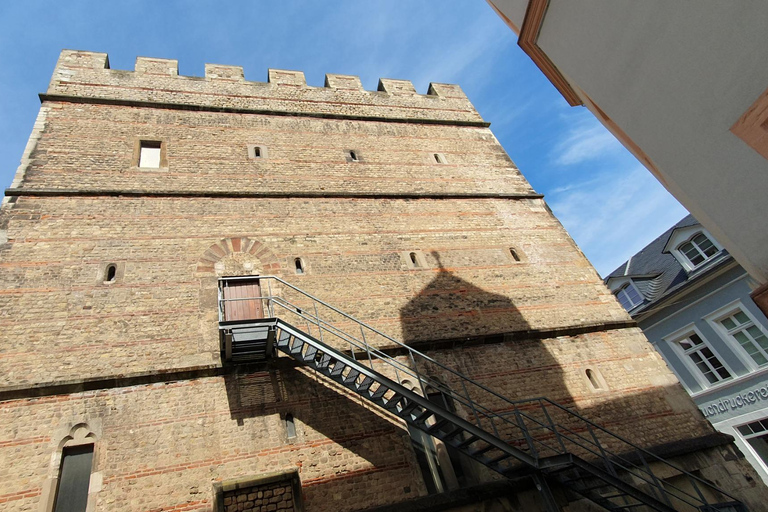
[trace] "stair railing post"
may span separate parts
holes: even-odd
[[[531,476],[544,503],[546,512],[561,512],[562,510],[554,496],[548,483],[544,475],[538,471],[534,471]]]
[[[268,291],[267,306],[269,312],[269,316],[273,318],[275,317],[274,310],[273,300],[273,296],[271,288],[271,280],[267,278]]]
[[[219,321],[220,322],[224,321],[224,305],[223,301],[221,281],[219,281],[219,284],[217,292],[218,298]]]
[[[699,487],[696,482],[696,478],[692,478],[689,476],[688,480],[691,482],[699,497],[702,503],[706,505],[709,505],[709,503],[705,497],[703,495]]]
[[[372,358],[370,347],[368,344],[366,339],[364,330],[362,325],[360,325],[361,334],[361,338],[364,346],[365,346],[368,357],[369,362],[369,366],[372,370],[373,369]]]
[[[602,459],[607,471],[613,476],[618,478],[618,475],[613,464],[610,460],[605,451],[602,445],[593,430],[589,422],[585,422],[587,429],[594,441],[594,443],[599,450],[601,454]]]
[[[320,341],[323,342],[323,331],[320,320],[316,301],[313,301],[313,303],[315,314],[315,321],[317,325],[319,334]]]
[[[652,471],[645,458],[641,450],[636,450],[637,455],[638,454],[647,474],[650,475],[653,481],[653,491],[654,497],[659,498],[659,497],[668,505],[672,508],[672,504],[670,500],[669,501],[669,496],[666,490],[665,490],[656,476]],[[706,503],[706,500],[701,496],[703,502]]]
[[[423,397],[427,398],[427,394],[423,384],[421,375],[418,369],[418,366],[414,357],[413,352],[410,350],[408,351],[410,360],[413,366],[413,368],[416,374],[416,377],[419,383],[419,387],[421,391]]]
[[[481,422],[477,411],[467,389],[465,380],[461,378],[461,384],[466,398],[468,402],[473,414],[475,418],[476,425],[480,428],[482,428]]]
[[[563,453],[568,453],[564,443],[561,435],[557,428],[557,426],[552,419],[541,397],[538,400],[541,407],[559,444],[561,447]]]
[[[522,432],[529,446],[530,452],[531,454],[537,462],[538,466],[538,451],[535,447],[533,440],[521,415],[517,406],[515,404],[514,408],[514,412],[518,425]]]

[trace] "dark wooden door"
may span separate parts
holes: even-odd
[[[229,280],[225,281],[223,287],[224,311],[224,321],[241,320],[250,320],[263,318],[263,312],[261,294],[259,281],[255,279],[247,280]]]

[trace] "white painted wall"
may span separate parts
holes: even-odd
[[[728,130],[768,86],[768,3],[764,0],[742,0],[738,2],[699,0],[692,2],[661,0],[551,0],[537,43],[571,83],[585,92],[659,167],[661,182],[735,257],[760,282],[768,281],[768,162]],[[513,22],[521,23],[527,0],[493,0]]]

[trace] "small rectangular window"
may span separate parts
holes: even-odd
[[[71,447],[65,447],[63,452],[54,508],[54,512],[85,512],[87,503],[93,455],[93,444]]]
[[[140,141],[140,150],[138,166],[142,168],[160,168],[161,164],[161,155],[162,143],[158,141]]]

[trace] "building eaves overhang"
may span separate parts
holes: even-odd
[[[689,279],[669,289],[657,299],[644,305],[640,308],[630,313],[631,317],[635,320],[639,322],[648,316],[655,313],[660,309],[669,306],[671,302],[678,299],[684,294],[689,293],[710,281],[710,280],[739,265],[731,255],[724,251],[716,259],[690,275]]]

